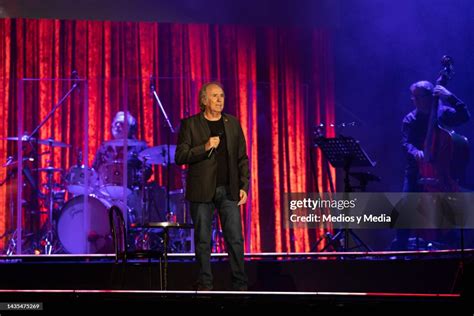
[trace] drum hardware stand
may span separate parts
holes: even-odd
[[[53,188],[54,184],[53,179],[53,174],[54,170],[53,165],[53,147],[51,141],[50,146],[50,151],[51,153],[49,159],[49,168],[50,168],[47,172],[47,177],[48,181],[46,186],[48,190],[48,211],[47,228],[47,232],[43,238],[44,246],[44,253],[50,255],[52,252],[52,244],[54,240],[53,233],[53,221],[54,199],[54,193]]]
[[[6,251],[6,255],[10,256],[14,254],[16,250],[17,240],[17,228],[13,229],[15,222],[14,223],[15,207],[15,202],[14,193],[11,185],[8,189],[9,200],[10,220],[11,221],[10,225],[3,235],[0,236],[0,238],[4,238],[8,236],[7,246]],[[10,180],[14,178],[18,171],[17,167],[18,163],[17,159],[13,156],[9,156],[6,163],[2,166],[11,169],[7,169],[7,174],[5,178],[0,182],[0,187],[7,184]],[[37,190],[36,182],[34,180],[28,167],[23,168],[23,173],[27,180],[31,185],[35,193]],[[22,159],[25,161],[34,161],[34,159],[30,157],[27,157]],[[21,203],[26,205],[26,201],[22,200]],[[33,234],[28,234],[29,237]]]
[[[150,188],[147,184],[147,173],[146,171],[148,158],[146,155],[142,157],[141,175],[140,182],[141,189],[140,192],[140,200],[141,216],[138,228],[141,229],[134,234],[136,234],[133,238],[135,249],[140,250],[151,250],[156,246],[153,242],[153,238],[154,232],[151,231],[145,226],[152,221],[151,217],[150,202]],[[159,243],[163,245],[163,238],[158,235]]]
[[[9,231],[5,232],[6,233],[0,237],[3,237],[9,236],[7,244],[6,255],[10,256],[14,254],[16,247],[16,241],[17,229],[13,230],[14,216],[14,207],[13,192],[11,188],[9,190],[10,200],[9,204],[10,214],[10,220],[12,223]],[[6,175],[5,179],[0,182],[0,187],[6,184],[15,174],[15,170],[9,170]],[[9,156],[8,160],[6,165],[10,164],[13,160],[13,156]]]
[[[44,253],[48,255],[52,253],[53,249],[53,223],[52,225],[53,217],[54,196],[53,185],[53,173],[55,169],[53,167],[53,139],[50,139],[49,147],[50,155],[50,159],[48,168],[47,172],[48,182],[47,184],[48,188],[48,207],[47,232],[43,239],[44,245]],[[34,149],[38,147],[32,145],[32,140],[34,143],[36,135],[39,131],[42,126],[51,118],[56,111],[66,100],[74,91],[75,89],[79,87],[78,80],[78,73],[74,70],[71,75],[72,82],[72,86],[60,100],[55,104],[51,110],[46,116],[31,133],[30,135],[26,135],[21,139],[30,143]],[[17,236],[17,242],[21,242],[21,236]],[[36,145],[38,145],[36,137]],[[38,162],[38,158],[34,160]]]
[[[150,222],[151,220],[151,216],[149,208],[149,200],[148,193],[150,192],[147,192],[148,188],[146,184],[146,171],[147,157],[143,157],[142,165],[141,184],[142,188],[141,189],[141,209],[142,207],[141,225],[142,227],[145,223],[145,211],[146,213],[147,221]]]

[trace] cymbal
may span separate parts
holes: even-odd
[[[18,141],[19,139],[19,137],[2,137],[4,138],[0,138],[2,140],[9,140]],[[25,136],[21,137],[22,141],[25,141],[34,140],[36,139],[32,137],[28,137],[26,134]]]
[[[21,137],[22,141],[30,141],[36,142],[43,145],[47,145],[55,147],[70,147],[72,146],[63,142],[57,141],[51,138],[45,139],[41,139],[37,140],[37,139],[33,137],[29,137],[25,135],[26,136]],[[17,141],[21,138],[19,137],[8,137],[4,138],[0,138],[3,140],[8,140]]]
[[[161,145],[159,146],[153,147],[146,149],[139,153],[139,159],[147,162],[151,164],[161,164],[166,165],[168,156],[168,145]],[[174,165],[175,157],[176,145],[169,145],[170,151],[170,163]]]
[[[62,168],[46,167],[44,168],[40,168],[34,169],[34,171],[49,172],[62,172],[63,170]]]
[[[72,146],[63,142],[57,141],[51,138],[48,139],[40,140],[38,140],[38,143],[45,145],[56,147],[60,147],[67,148],[65,147],[70,147]]]
[[[102,145],[116,147],[124,146],[125,144],[125,139],[115,139],[113,140],[105,141]],[[127,139],[127,146],[141,146],[145,147],[146,146],[146,142],[133,139]]]
[[[2,167],[6,167],[15,166],[18,164],[18,160],[10,159],[6,162],[6,163],[2,165]],[[30,157],[25,157],[21,160],[26,161],[34,161],[34,158]]]

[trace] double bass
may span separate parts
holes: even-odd
[[[420,177],[418,182],[423,188],[423,192],[459,192],[461,188],[459,184],[463,182],[465,172],[469,158],[469,147],[467,138],[454,132],[440,125],[438,118],[439,97],[435,96],[433,102],[428,123],[428,127],[423,149],[424,157],[418,164]],[[453,73],[453,62],[451,57],[444,55],[441,60],[442,68],[436,81],[437,85],[446,86]]]

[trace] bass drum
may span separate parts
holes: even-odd
[[[113,205],[109,201],[92,196],[87,196],[87,204],[90,215],[90,223],[87,231],[84,227],[84,209],[86,204],[84,195],[80,195],[68,201],[63,208],[58,222],[57,231],[59,239],[64,248],[68,253],[75,254],[100,253],[114,253],[112,238],[108,215],[108,209]],[[123,210],[127,209],[122,206],[119,207]]]

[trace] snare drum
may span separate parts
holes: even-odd
[[[84,165],[80,166],[75,165],[70,168],[65,178],[66,185],[68,192],[69,192],[75,195],[89,194],[93,192],[97,185],[98,177],[96,171],[92,168],[86,168]],[[86,180],[86,176],[90,177]]]
[[[106,196],[115,199],[121,199],[124,195],[127,196],[132,192],[125,184],[124,172],[123,168],[124,166],[122,161],[117,161],[105,163],[99,168],[99,191]]]

